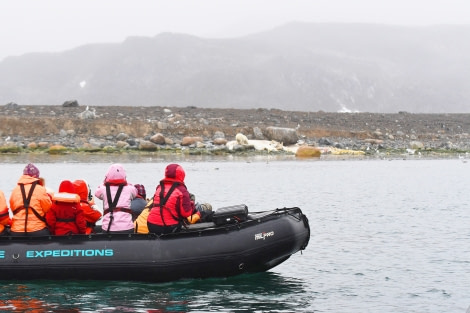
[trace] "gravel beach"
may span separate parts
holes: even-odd
[[[235,140],[236,133],[242,133],[250,140],[272,140],[266,136],[266,128],[271,127],[294,130],[298,136],[298,145],[306,145],[321,148],[328,147],[345,150],[362,151],[367,154],[372,153],[465,153],[470,151],[470,114],[415,114],[404,112],[393,114],[367,113],[339,113],[286,111],[274,109],[252,109],[248,110],[228,109],[208,109],[192,107],[140,107],[102,106],[98,107],[72,106],[29,106],[9,104],[0,108],[0,148],[2,152],[16,152],[33,151],[37,149],[49,149],[53,146],[62,147],[68,151],[75,150],[93,151],[106,150],[162,150],[183,149],[203,151],[209,153],[225,151],[231,153],[225,147],[226,143]]]

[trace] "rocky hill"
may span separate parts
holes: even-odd
[[[395,26],[352,24],[321,24],[293,23],[266,32],[234,39],[207,39],[181,34],[164,33],[151,37],[132,37],[119,44],[90,44],[59,53],[33,53],[17,57],[9,57],[0,62],[0,104],[14,102],[23,105],[59,105],[68,100],[77,99],[81,104],[93,106],[149,106],[251,109],[255,108],[310,112],[323,111],[327,112],[348,111],[396,113],[402,111],[417,113],[470,113],[470,91],[470,40],[470,26],[399,27]]]

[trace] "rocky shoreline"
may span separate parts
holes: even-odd
[[[73,102],[55,106],[26,106],[9,103],[0,108],[0,153],[47,153],[51,154],[84,153],[178,153],[210,155],[239,154],[278,154],[295,155],[299,146],[312,147],[324,154],[343,154],[373,156],[396,155],[451,155],[459,154],[468,155],[470,151],[470,114],[414,114],[403,112],[392,114],[366,113],[340,113],[285,111],[274,109],[253,109],[249,110],[227,109],[205,109],[193,107],[131,107],[103,106],[91,108]],[[248,143],[238,142],[235,137],[240,133],[247,137]]]

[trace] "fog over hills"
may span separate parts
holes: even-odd
[[[0,62],[0,105],[12,102],[27,105],[59,105],[68,100],[77,100],[82,105],[99,106],[108,105],[131,106],[194,106],[204,108],[276,108],[285,110],[314,111],[408,112],[439,113],[470,112],[470,26],[445,26],[411,27],[364,24],[331,24],[291,23],[266,32],[230,39],[207,39],[182,34],[164,33],[151,37],[131,37],[118,44],[90,44],[59,53],[32,53],[17,57],[9,57]]]

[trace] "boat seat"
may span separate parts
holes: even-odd
[[[197,230],[209,228],[213,228],[217,226],[212,222],[202,222],[200,223],[191,224],[188,226],[188,230]]]

